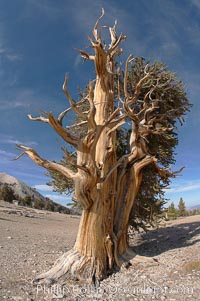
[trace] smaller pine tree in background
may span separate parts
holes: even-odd
[[[168,208],[168,218],[171,219],[176,219],[177,217],[177,211],[173,202],[172,202]]]
[[[185,202],[184,202],[182,197],[181,196],[178,206],[178,216],[186,216],[186,211]]]

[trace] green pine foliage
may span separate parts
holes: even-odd
[[[186,210],[185,203],[182,197],[181,197],[178,204],[178,215],[181,217],[186,216]]]
[[[156,61],[156,62],[151,65],[149,61],[149,67],[148,72],[152,73],[155,80],[154,84],[151,80],[144,85],[143,86],[140,93],[140,98],[143,99],[150,89],[150,87],[155,86],[152,90],[151,98],[156,100],[162,103],[155,115],[161,115],[160,124],[156,124],[157,127],[171,127],[171,130],[165,132],[161,135],[150,135],[147,137],[150,153],[158,158],[158,163],[164,167],[168,168],[175,163],[175,148],[178,144],[177,127],[177,120],[182,125],[184,121],[184,116],[189,110],[191,106],[188,102],[184,87],[181,81],[176,78],[176,74],[169,71],[165,64]],[[158,219],[164,215],[163,212],[167,209],[164,209],[167,200],[164,194],[164,190],[170,183],[170,177],[165,178],[155,173],[154,169],[151,165],[144,169],[142,182],[130,219],[130,223],[136,227],[139,223],[143,228],[147,224],[153,225]],[[136,85],[139,80],[144,73],[144,70],[147,63],[144,58],[138,58],[133,66],[129,74],[129,88],[130,92],[134,93]],[[142,108],[143,102],[137,101],[133,107],[138,113]],[[156,79],[159,78],[159,85],[156,87]],[[123,83],[123,79],[121,79],[121,86]]]
[[[172,202],[168,208],[168,210],[167,214],[169,219],[176,219],[177,217],[177,209],[175,207],[174,203]]]

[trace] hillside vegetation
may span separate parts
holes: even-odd
[[[16,178],[5,173],[1,173],[0,176],[0,199],[10,203],[14,203],[20,205],[30,207],[37,209],[44,209],[50,211],[61,212],[66,214],[70,214],[71,210],[70,209],[63,206],[54,202],[48,198],[39,193],[37,190],[29,186]]]

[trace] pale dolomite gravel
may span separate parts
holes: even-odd
[[[99,300],[118,301],[156,300],[183,301],[189,300],[196,301],[200,300],[200,270],[194,270],[186,271],[185,266],[192,261],[200,261],[200,216],[189,217],[171,222],[167,222],[166,227],[160,228],[156,230],[152,230],[147,233],[138,233],[131,237],[130,242],[138,254],[153,257],[158,261],[153,265],[134,264],[127,269],[125,268],[101,282],[100,286],[96,288],[75,282],[69,282],[62,288],[58,286],[50,287],[32,285],[32,279],[40,272],[49,269],[54,261],[63,253],[70,249],[74,244],[79,222],[79,217],[73,218],[73,216],[36,210],[31,209],[31,215],[28,208],[22,208],[20,209],[27,214],[19,214],[17,207],[0,201],[0,300],[31,301],[57,301],[61,300],[72,301],[78,300],[89,301]],[[12,213],[8,214],[11,209]]]

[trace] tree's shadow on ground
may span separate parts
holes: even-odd
[[[15,222],[19,222],[18,221],[14,221],[6,218],[1,218],[0,216],[0,222],[1,220],[4,221]]]
[[[135,243],[135,245],[133,241],[131,244],[133,247],[135,252],[140,255],[149,256],[155,256],[172,249],[180,248],[190,246],[200,242],[200,222],[193,222],[189,223],[185,223],[166,227],[167,228],[161,228],[149,231],[141,235],[141,239],[138,239]]]

